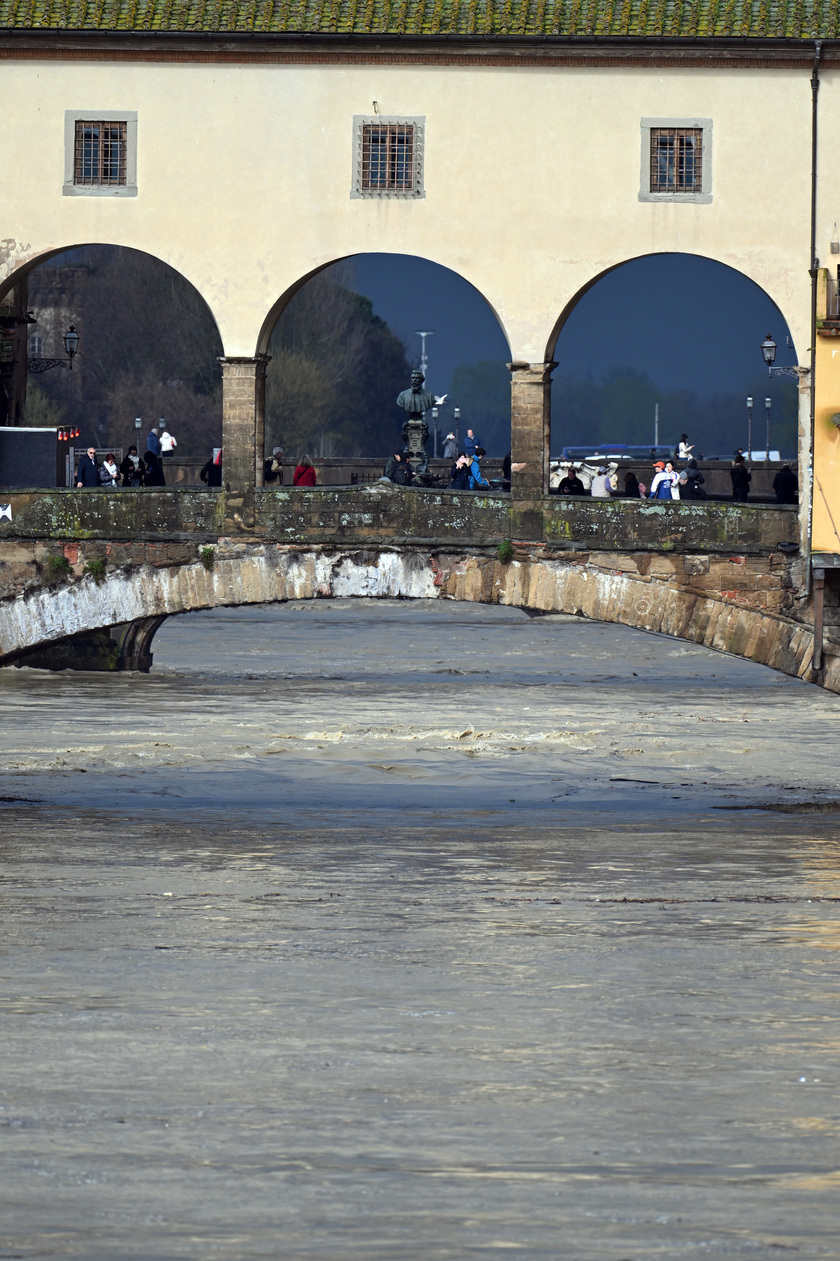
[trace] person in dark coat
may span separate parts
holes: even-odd
[[[733,489],[732,494],[733,501],[740,502],[746,502],[748,498],[751,479],[751,473],[746,467],[743,455],[737,455],[730,470],[730,475]]]
[[[158,486],[158,487],[166,485],[161,457],[150,450],[147,450],[145,456],[145,467],[144,486],[149,487]]]
[[[449,488],[457,490],[467,490],[470,486],[470,473],[472,458],[461,452],[451,470]]]
[[[120,465],[119,470],[122,475],[122,487],[141,486],[143,481],[143,464],[138,455],[136,445],[131,445],[126,456]]]
[[[776,495],[776,502],[782,504],[796,504],[798,499],[798,486],[796,476],[786,464],[776,475],[773,482],[773,489]]]
[[[685,475],[685,487],[681,491],[682,497],[686,499],[708,499],[707,493],[702,489],[705,479],[698,467],[696,460],[692,457],[684,471]]]
[[[632,498],[640,498],[639,482],[635,474],[631,470],[626,473],[624,477],[624,496]]]
[[[573,468],[569,468],[567,474],[561,481],[558,488],[558,493],[562,495],[582,495],[586,494],[584,485]]]
[[[383,476],[398,485],[409,485],[414,477],[414,471],[407,457],[404,458],[403,453],[394,452],[389,458],[386,464]]]
[[[222,467],[221,452],[214,458],[212,455],[200,472],[200,479],[209,487],[213,486],[219,488],[222,484]]]
[[[96,447],[90,446],[85,454],[80,457],[77,470],[76,485],[80,488],[100,488],[99,466],[96,459]]]

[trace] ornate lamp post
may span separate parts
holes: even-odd
[[[765,363],[768,367],[768,375],[772,377],[774,375],[786,375],[794,378],[798,380],[799,374],[796,368],[790,367],[775,367],[773,366],[776,355],[777,345],[769,332],[767,336],[761,344],[762,355]]]
[[[747,396],[746,403],[748,414],[748,449],[747,453],[748,459],[751,458],[752,443],[751,438],[752,416],[753,400],[752,396]]]
[[[27,371],[31,374],[37,374],[45,372],[57,367],[62,368],[68,367],[72,370],[73,357],[77,354],[80,337],[72,324],[69,329],[65,332],[63,340],[67,358],[45,358],[39,357],[29,358],[27,364]]]
[[[770,438],[770,412],[772,401],[770,397],[765,397],[766,421],[766,443],[764,463],[766,467],[769,462]]]

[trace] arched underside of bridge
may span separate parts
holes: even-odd
[[[211,569],[199,562],[162,568],[147,564],[113,573],[98,584],[91,576],[58,588],[43,588],[0,605],[0,663],[85,668],[149,669],[153,635],[166,617],[199,609],[317,598],[350,597],[448,599],[500,604],[543,612],[562,612],[668,635],[752,660],[840,692],[840,657],[829,656],[819,676],[812,671],[813,637],[810,628],[782,615],[751,607],[734,592],[706,594],[691,589],[691,578],[679,582],[660,568],[658,574],[609,568],[585,558],[553,559],[532,550],[504,564],[491,552],[382,547],[367,550],[238,544],[216,552]],[[112,646],[98,663],[95,639],[97,634]]]

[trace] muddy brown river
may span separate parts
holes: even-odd
[[[0,1152],[0,1258],[449,1260],[507,1256],[597,1261],[840,1256],[840,790],[836,776],[840,699],[756,666],[675,641],[560,616],[432,602],[325,601],[187,615],[162,627],[150,676],[0,671],[3,720]]]

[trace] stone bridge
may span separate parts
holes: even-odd
[[[62,668],[149,669],[152,637],[165,617],[201,608],[326,597],[440,598],[505,604],[539,612],[559,611],[662,633],[753,660],[840,691],[840,641],[826,607],[823,630],[813,619],[823,612],[824,587],[810,589],[807,565],[800,552],[797,509],[752,504],[532,499],[375,486],[354,488],[258,489],[246,521],[222,490],[183,490],[10,492],[11,520],[0,520],[0,663]]]

